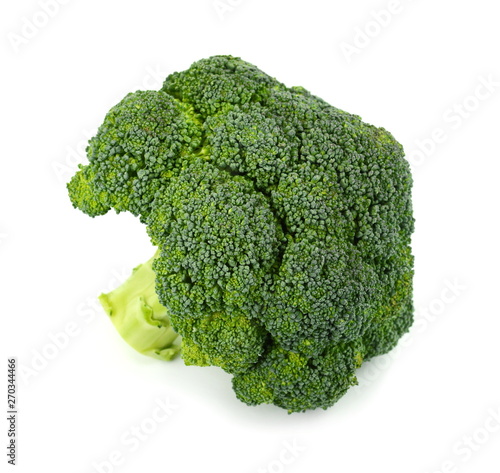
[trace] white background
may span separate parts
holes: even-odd
[[[498,12],[495,1],[418,0],[298,1],[231,0],[165,1],[96,0],[48,1],[50,14],[44,13],[43,0],[3,2],[0,16],[2,68],[0,90],[1,115],[0,214],[1,399],[6,399],[7,356],[18,358],[18,466],[8,471],[93,472],[183,471],[238,472],[382,471],[386,473],[498,472],[500,467],[500,356],[498,206],[500,77]],[[123,342],[96,303],[96,296],[114,285],[136,265],[149,258],[153,250],[142,225],[129,215],[112,213],[94,220],[72,208],[64,188],[78,161],[85,161],[83,147],[107,111],[131,90],[158,89],[166,75],[216,53],[238,55],[288,85],[301,85],[340,108],[359,115],[366,121],[389,129],[404,146],[413,168],[416,227],[413,246],[416,259],[415,299],[417,323],[396,350],[365,365],[359,372],[360,384],[331,409],[290,415],[275,406],[246,407],[233,396],[229,376],[217,368],[185,367],[180,360],[168,364],[138,355]],[[3,469],[6,463],[7,424],[2,420],[0,431]],[[168,401],[167,414],[158,409]]]

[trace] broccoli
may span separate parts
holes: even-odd
[[[139,91],[128,95],[110,110],[87,149],[89,164],[80,167],[67,186],[72,205],[93,217],[112,210],[132,212],[144,225],[157,252],[149,262],[137,268],[125,285],[99,298],[122,337],[141,353],[169,360],[180,351],[186,365],[218,366],[233,375],[233,388],[238,398],[249,405],[270,403],[292,412],[331,407],[356,381],[356,370],[364,361],[391,350],[413,322],[412,286],[413,260],[410,244],[414,225],[411,200],[412,176],[401,145],[385,129],[366,124],[357,116],[339,110],[301,87],[288,87],[243,60],[230,56],[215,56],[195,62],[188,70],[168,75],[160,91]]]

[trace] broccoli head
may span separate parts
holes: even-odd
[[[233,388],[238,398],[249,405],[271,403],[292,412],[331,407],[356,381],[356,370],[366,360],[391,350],[413,322],[412,286],[413,262],[410,245],[414,222],[411,201],[412,177],[401,145],[385,130],[362,122],[359,117],[335,108],[301,87],[288,87],[241,59],[229,56],[216,56],[196,62],[187,70],[169,75],[160,91],[139,91],[128,95],[110,111],[87,149],[89,164],[82,166],[67,186],[73,205],[93,217],[111,210],[132,212],[143,222],[157,251],[152,260],[137,269],[123,286],[100,299],[121,335],[141,353],[170,360],[179,350],[186,365],[216,365],[233,375]]]

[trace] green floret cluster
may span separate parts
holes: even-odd
[[[169,75],[160,91],[139,91],[128,95],[110,111],[87,149],[89,164],[82,166],[67,186],[73,206],[93,217],[110,211],[129,211],[143,222],[158,253],[135,271],[123,287],[100,297],[105,309],[123,337],[138,351],[162,359],[171,359],[179,350],[186,365],[218,366],[233,375],[233,387],[238,399],[250,405],[270,403],[292,412],[331,407],[356,381],[355,371],[366,360],[389,351],[413,323],[412,289],[413,259],[410,246],[413,223],[411,199],[412,177],[401,146],[388,131],[362,122],[360,118],[334,107],[300,87],[287,87],[254,66],[233,56],[217,56],[195,62],[188,70]]]

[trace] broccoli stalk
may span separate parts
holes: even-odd
[[[120,286],[109,293],[100,295],[99,300],[104,309],[109,316],[115,327],[125,341],[136,350],[141,353],[162,360],[171,360],[177,356],[180,351],[180,337],[172,328],[167,308],[160,303],[155,289],[155,275],[152,266],[157,254],[151,259],[133,269],[132,275]]]

